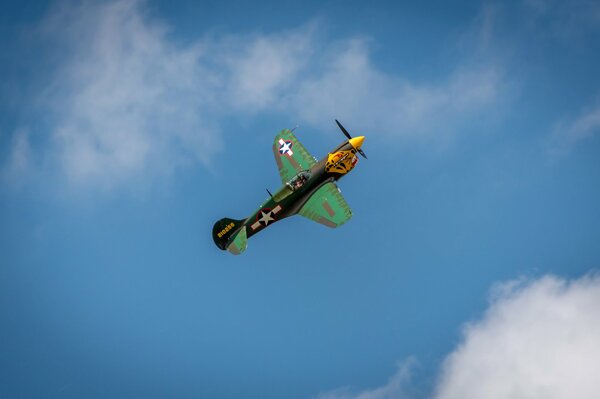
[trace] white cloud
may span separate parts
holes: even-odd
[[[47,90],[47,99],[51,102],[56,118],[53,135],[59,150],[59,158],[65,172],[72,181],[110,186],[141,174],[149,168],[168,170],[185,158],[207,162],[219,145],[212,121],[205,116],[212,100],[210,96],[214,83],[210,73],[199,61],[203,56],[202,45],[179,47],[169,41],[166,28],[161,24],[148,18],[139,2],[126,0],[100,4],[86,4],[56,13],[48,23],[46,29],[67,42],[69,55],[53,86]]]
[[[436,399],[454,399],[537,398],[552,399],[567,398],[590,399],[597,398],[600,384],[597,374],[600,367],[600,275],[590,275],[570,281],[553,276],[546,276],[534,281],[514,281],[498,285],[494,289],[490,305],[481,319],[465,325],[461,344],[446,358],[436,387],[431,396]],[[410,381],[401,378],[401,371],[383,387],[355,394],[349,394],[345,391],[334,391],[320,396],[324,398],[406,398],[405,393],[410,386]],[[376,396],[373,392],[386,392],[384,396]]]
[[[300,71],[305,68],[312,54],[313,40],[313,33],[311,28],[305,28],[286,34],[274,36],[259,36],[246,45],[238,45],[228,50],[224,57],[227,68],[230,72],[230,80],[227,85],[229,89],[229,102],[238,109],[251,111],[264,110],[273,107],[277,107],[292,83],[297,81]]]
[[[43,91],[43,101],[51,112],[48,129],[53,144],[51,156],[69,181],[75,185],[112,188],[157,173],[167,173],[180,165],[197,162],[209,164],[212,156],[220,150],[222,139],[221,127],[225,120],[284,114],[306,126],[331,129],[333,117],[345,121],[353,132],[369,132],[398,137],[449,135],[477,119],[484,108],[498,103],[504,82],[501,70],[496,66],[476,67],[468,63],[449,67],[446,76],[434,83],[415,83],[405,76],[381,71],[373,64],[368,40],[354,37],[328,42],[315,23],[273,34],[227,35],[208,34],[184,45],[177,42],[166,25],[149,14],[145,1],[117,0],[105,3],[85,3],[54,10],[44,25],[44,35],[57,39],[62,61],[52,84]]]
[[[109,188],[135,179],[145,174],[167,172],[184,163],[196,161],[208,163],[221,146],[220,126],[223,119],[233,113],[262,111],[274,106],[304,63],[295,61],[295,57],[308,58],[312,27],[308,26],[297,31],[270,36],[258,35],[247,38],[232,36],[201,38],[186,46],[177,45],[164,24],[148,15],[145,2],[133,0],[119,0],[106,3],[91,3],[55,10],[44,26],[44,33],[56,38],[65,48],[66,57],[53,84],[46,90],[44,98],[53,113],[55,122],[51,129],[58,161],[64,173],[72,183]]]
[[[547,398],[596,398],[600,389],[600,380],[596,377],[600,366],[600,277],[588,276],[573,281],[547,276],[536,281],[527,283],[509,283],[500,286],[493,302],[481,320],[465,327],[463,342],[446,360],[436,395],[437,399],[468,398]]]
[[[309,77],[298,86],[298,92],[289,96],[290,105],[303,119],[315,125],[329,124],[333,115],[343,120],[352,120],[352,124],[360,130],[399,136],[412,136],[426,134],[447,134],[449,130],[455,129],[464,121],[475,117],[486,106],[494,103],[498,100],[502,78],[501,73],[493,67],[456,69],[440,84],[417,84],[399,75],[393,75],[382,72],[372,64],[366,41],[354,39],[347,41],[342,49],[330,55],[323,70],[315,76]]]

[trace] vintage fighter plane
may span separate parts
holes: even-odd
[[[358,161],[357,152],[366,159],[366,155],[361,148],[365,136],[360,136],[352,138],[345,128],[336,120],[337,125],[348,139],[319,161],[312,157],[289,129],[283,130],[275,138],[272,148],[283,185],[274,195],[269,192],[270,197],[250,216],[244,220],[224,218],[215,223],[212,234],[215,244],[221,249],[237,255],[246,249],[248,238],[281,219],[298,214],[329,227],[335,228],[343,224],[351,218],[352,213],[335,182],[353,169]]]

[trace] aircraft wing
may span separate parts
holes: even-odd
[[[299,214],[314,221],[329,227],[334,228],[343,224],[351,218],[352,212],[348,205],[340,193],[336,185],[330,182],[324,185],[311,196],[304,206],[300,209]]]
[[[282,182],[286,183],[300,171],[309,169],[317,162],[298,140],[290,130],[286,129],[280,132],[275,138],[272,148],[279,171]]]

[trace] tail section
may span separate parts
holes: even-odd
[[[247,239],[246,228],[244,225],[239,232],[235,233],[231,242],[227,246],[227,250],[234,255],[238,255],[242,253],[246,248],[247,244]]]
[[[247,241],[246,229],[243,226],[244,220],[239,220],[224,218],[215,223],[212,234],[215,244],[222,250],[227,250],[232,253],[237,255],[244,251],[246,247]]]

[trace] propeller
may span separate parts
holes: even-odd
[[[342,132],[349,140],[353,138],[351,136],[348,132],[343,126],[336,118],[335,121],[338,126]],[[362,156],[366,159],[368,158],[361,148],[358,148],[357,150],[361,156]]]

